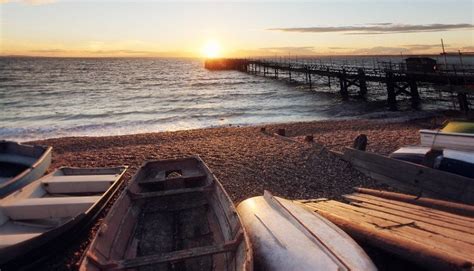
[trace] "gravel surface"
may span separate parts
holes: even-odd
[[[424,128],[434,128],[439,126],[440,120],[426,119],[399,123],[369,120],[331,121],[266,125],[266,133],[261,132],[262,126],[218,128],[107,137],[74,137],[43,140],[34,142],[53,146],[53,160],[50,170],[62,166],[87,167],[100,167],[124,165],[130,165],[126,178],[128,181],[145,160],[175,158],[199,154],[215,174],[236,204],[246,198],[263,194],[264,189],[269,190],[276,195],[292,199],[321,198],[341,199],[341,195],[351,192],[353,187],[358,186],[394,190],[366,177],[326,149],[342,150],[346,146],[350,146],[357,135],[365,133],[368,137],[368,150],[383,154],[387,154],[401,146],[419,143],[418,130]],[[49,270],[59,269],[65,270],[73,268],[100,223],[100,219],[91,232],[76,243],[71,245],[69,249],[48,262],[45,266]],[[281,128],[286,129],[286,134],[292,141],[271,134]],[[307,135],[313,135],[317,144],[305,143],[302,138]]]

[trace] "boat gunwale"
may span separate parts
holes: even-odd
[[[420,135],[425,134],[439,136],[448,136],[463,137],[474,138],[474,134],[470,133],[462,133],[450,132],[446,132],[439,130],[420,129],[419,131]]]
[[[124,200],[125,197],[129,196],[131,201],[128,209],[133,203],[133,197],[134,191],[130,188],[134,187],[135,183],[138,185],[140,176],[139,175],[141,169],[146,167],[151,164],[156,163],[166,163],[173,162],[173,163],[191,160],[197,160],[198,164],[204,171],[208,177],[211,177],[212,182],[206,186],[217,187],[224,196],[228,204],[233,211],[233,213],[237,218],[240,228],[237,234],[242,233],[243,237],[241,242],[233,253],[237,254],[238,247],[243,241],[244,249],[244,261],[242,264],[243,269],[241,270],[249,271],[253,270],[253,254],[251,242],[247,232],[233,202],[224,188],[218,179],[203,160],[197,155],[192,155],[190,156],[175,159],[153,160],[148,160],[142,163],[125,188],[121,192],[121,193],[115,202],[104,219],[102,224],[97,231],[92,240],[82,255],[79,264],[79,270],[86,266],[86,260],[91,262],[91,264],[98,266],[103,263],[98,259],[95,258],[96,244],[98,242],[98,238],[103,227],[108,227],[105,226],[112,214],[116,213],[118,209],[116,206],[117,202]],[[135,199],[139,201],[145,201],[148,199]],[[105,264],[112,262],[114,260],[108,260]],[[237,256],[233,259],[237,262]],[[121,224],[117,227],[122,227],[122,222]],[[203,194],[207,192],[203,190]]]
[[[109,203],[112,198],[116,195],[123,183],[124,178],[129,166],[123,164],[122,166],[98,168],[88,168],[91,169],[120,170],[113,184],[105,191],[101,195],[100,199],[97,201],[85,211],[69,219],[59,226],[46,231],[39,235],[8,247],[0,249],[0,255],[2,255],[2,260],[0,263],[0,268],[5,266],[8,271],[10,266],[15,267],[20,266],[30,268],[39,264],[39,262],[44,261],[47,257],[52,255],[52,251],[56,251],[67,246],[69,242],[65,242],[59,238],[65,236],[68,241],[74,240],[76,238],[95,221],[97,217]],[[63,166],[58,168],[52,172],[32,182],[33,183],[52,176],[57,172],[66,169],[83,169],[85,168]],[[34,254],[35,259],[28,263],[24,263],[21,259],[26,255]],[[6,260],[3,257],[5,255],[10,257]],[[73,234],[67,235],[71,230]],[[14,256],[10,254],[19,254]],[[13,194],[11,194],[6,197],[7,198]]]
[[[1,140],[0,144],[2,143],[11,144],[19,146],[24,146],[33,149],[42,149],[42,154],[38,157],[33,157],[37,160],[20,173],[13,177],[5,181],[0,184],[0,190],[4,189],[13,184],[19,181],[27,176],[37,168],[49,158],[51,158],[52,154],[52,147],[48,146],[32,145],[11,141]],[[2,196],[3,198],[9,195],[15,191],[11,191]],[[23,187],[30,183],[20,186]]]

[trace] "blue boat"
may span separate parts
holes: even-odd
[[[4,197],[28,184],[44,175],[51,163],[51,159],[52,147],[33,146],[9,141],[0,141],[0,198]]]

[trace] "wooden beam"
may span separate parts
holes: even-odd
[[[399,183],[405,186],[410,186],[415,188],[422,192],[426,192],[438,198],[442,198],[469,204],[474,204],[474,179],[469,178],[447,172],[426,167],[416,164],[391,158],[373,153],[365,152],[349,148],[346,148],[344,152],[344,159],[352,163],[356,168],[361,169],[371,177],[375,177],[380,176],[385,177],[391,180],[395,183]],[[384,181],[384,178],[376,178],[377,180]],[[370,172],[376,173],[377,175],[371,175]]]
[[[171,252],[139,257],[131,259],[127,259],[116,261],[111,261],[104,263],[100,262],[95,255],[89,254],[87,256],[92,262],[103,270],[124,270],[144,266],[154,265],[163,263],[179,261],[194,258],[211,255],[235,251],[242,241],[243,239],[243,234],[239,233],[236,239],[227,242],[223,244],[180,250]]]
[[[436,209],[461,215],[465,216],[474,217],[474,206],[470,205],[428,198],[420,197],[398,193],[371,189],[365,188],[354,188],[357,192],[361,193],[375,196],[399,201],[418,205]]]
[[[145,199],[149,198],[160,197],[165,196],[182,194],[200,192],[204,192],[213,191],[213,186],[215,185],[211,184],[206,186],[194,188],[189,188],[177,189],[161,191],[153,192],[137,193],[131,192],[133,191],[127,190],[127,191],[130,195],[133,200]]]
[[[323,207],[319,203],[309,207],[335,224],[350,235],[355,239],[363,243],[368,244],[399,256],[434,270],[470,270],[473,265],[472,261],[453,251],[449,254],[450,247],[439,244],[439,242],[430,240],[430,233],[426,232],[425,237],[419,238],[420,231],[415,228],[409,229],[414,233],[409,235],[400,235],[407,231],[410,227],[409,225],[390,228],[390,224],[386,224],[385,220],[365,216],[361,214],[354,213],[349,210],[344,210],[340,208]],[[329,206],[323,200],[324,206]],[[378,226],[370,224],[375,222]],[[443,246],[443,250],[439,249]],[[415,238],[416,240],[410,239]]]

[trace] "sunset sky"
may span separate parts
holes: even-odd
[[[408,54],[437,53],[441,52],[440,39],[444,39],[448,51],[474,51],[474,9],[472,0],[448,1],[413,0],[409,1],[322,1],[284,1],[276,2],[260,1],[230,2],[226,1],[206,2],[202,1],[182,2],[160,1],[99,1],[35,0],[17,1],[0,0],[0,55],[69,56],[152,56],[201,57],[210,50],[211,55],[226,56],[289,55],[354,54]]]

